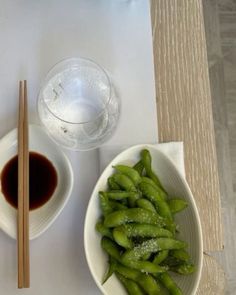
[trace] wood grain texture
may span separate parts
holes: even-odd
[[[200,284],[198,289],[196,295],[223,295],[225,294],[226,282],[225,274],[223,270],[219,265],[217,261],[212,257],[206,254],[204,254],[202,274]]]
[[[160,142],[183,140],[185,149],[185,163],[187,179],[196,201],[199,210],[203,232],[204,251],[211,251],[223,250],[223,245],[220,206],[219,180],[218,175],[211,101],[205,35],[201,0],[152,0],[151,5],[155,66],[157,97],[157,103],[159,138]]]

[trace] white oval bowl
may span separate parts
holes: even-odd
[[[66,204],[72,191],[73,183],[73,173],[71,165],[68,159],[60,149],[48,136],[40,126],[30,125],[29,128],[29,150],[37,152],[45,156],[51,161],[57,172],[57,186],[50,200],[40,208],[30,211],[29,217],[30,227],[30,239],[34,239],[43,233],[56,219]],[[17,210],[8,203],[0,190],[0,228],[12,238],[16,238],[17,234]],[[17,154],[17,128],[11,131],[0,140],[0,172],[3,168],[8,161]]]
[[[114,289],[116,295],[122,295],[127,294],[118,280],[114,275],[103,285],[101,284],[108,265],[108,258],[106,253],[102,249],[100,243],[101,239],[101,235],[96,232],[95,227],[97,221],[101,215],[101,211],[99,207],[99,203],[98,192],[107,189],[107,180],[110,175],[114,173],[113,165],[121,164],[134,165],[140,158],[140,151],[145,148],[150,151],[152,158],[152,165],[153,169],[158,175],[163,185],[170,196],[175,197],[180,197],[187,201],[189,205],[184,211],[177,214],[175,220],[179,226],[180,232],[178,238],[187,242],[189,246],[188,250],[193,261],[196,266],[196,272],[187,276],[182,276],[174,274],[172,276],[182,290],[184,295],[195,295],[198,286],[201,274],[203,254],[202,235],[201,226],[198,211],[193,196],[187,183],[170,159],[161,152],[156,147],[146,144],[131,147],[121,153],[107,166],[98,180],[90,199],[87,210],[84,229],[84,242],[86,258],[92,275],[99,289],[106,295],[110,295],[114,294]]]

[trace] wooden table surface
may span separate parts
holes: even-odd
[[[159,142],[174,141],[184,141],[186,176],[196,201],[200,215],[203,233],[203,242],[204,252],[223,250],[223,243],[221,219],[220,194],[215,143],[212,109],[205,36],[202,4],[202,0],[151,0],[151,9],[156,82]],[[204,263],[202,277],[198,293],[203,295],[214,294],[224,294],[224,274],[215,259],[208,255],[204,255]]]

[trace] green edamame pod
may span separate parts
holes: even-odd
[[[167,272],[159,275],[158,276],[158,280],[160,280],[160,281],[167,289],[170,293],[172,295],[183,295],[182,291],[181,290],[174,281],[168,273]]]
[[[153,171],[151,165],[151,156],[149,151],[145,149],[141,151],[141,159],[147,175],[160,187],[163,188],[161,183],[159,179],[155,173]]]
[[[179,260],[185,262],[189,262],[190,260],[190,256],[188,252],[184,249],[177,249],[179,250],[174,250],[170,251],[170,256],[174,257]]]
[[[113,190],[113,191],[104,192],[102,193],[110,199],[115,200],[122,200],[126,198],[133,197],[131,196],[138,198],[139,198],[139,194],[138,192],[128,191]]]
[[[119,202],[111,200],[108,200],[108,202],[110,206],[112,209],[112,211],[121,210],[123,210],[128,209],[126,208],[128,207],[123,204]]]
[[[141,178],[142,182],[147,183],[151,185],[156,189],[158,194],[162,197],[163,200],[166,200],[167,198],[167,193],[161,188],[150,178],[146,177],[143,177]]]
[[[146,176],[142,176],[141,179],[142,181],[147,183],[150,184],[156,188],[160,189],[160,187],[150,178]]]
[[[128,209],[128,204],[126,199],[122,199],[124,200],[120,200],[122,201],[120,202],[112,200],[107,201],[109,202],[111,207],[114,210],[112,211],[121,210]]]
[[[160,216],[156,213],[140,208],[130,208],[132,209],[120,210],[111,213],[106,216],[105,215],[104,225],[108,227],[114,227],[127,223],[132,222],[141,223],[152,224],[161,226],[165,226],[167,224],[166,223],[165,219]]]
[[[127,236],[128,237],[144,237],[142,238],[148,237],[152,238],[159,237],[173,237],[173,234],[169,231],[165,229],[155,225],[147,224],[138,224],[133,223],[129,224],[125,224],[118,227],[116,228],[118,228],[124,232]]]
[[[134,185],[138,185],[138,184],[141,180],[141,178],[138,172],[134,169],[128,166],[124,165],[117,165],[113,167],[119,172],[125,175],[131,179],[134,184]]]
[[[172,214],[174,214],[183,210],[188,206],[188,203],[185,201],[181,199],[172,199],[168,201],[168,204]]]
[[[147,175],[149,176],[152,170],[151,163],[152,159],[151,158],[150,152],[146,149],[145,149],[141,151],[141,160],[145,169]]]
[[[182,261],[174,257],[169,255],[162,263],[162,265],[165,265],[171,268],[174,267],[178,266],[182,263],[183,263]]]
[[[103,222],[102,221],[98,221],[96,225],[96,230],[103,236],[105,236],[111,239],[113,239],[113,235],[110,229],[104,226]]]
[[[139,188],[141,191],[147,198],[149,200],[154,204],[160,216],[167,218],[168,220],[172,220],[173,219],[172,216],[170,209],[167,203],[168,202],[165,202],[158,192],[157,192],[153,186],[147,183],[143,182],[142,181],[139,185]]]
[[[110,204],[107,196],[106,195],[105,196],[103,192],[99,192],[99,197],[100,205],[103,215],[105,216],[114,211],[113,210],[113,209]]]
[[[156,238],[158,246],[159,244],[160,250],[169,250],[178,249],[182,249],[187,247],[187,243],[184,241],[179,240],[171,238]]]
[[[107,183],[108,181],[108,186],[110,190],[120,190],[120,186],[114,181],[112,177],[109,177]]]
[[[124,265],[131,268],[141,271],[143,273],[149,273],[154,274],[166,272],[169,268],[168,266],[160,266],[148,261],[138,261],[130,260],[128,261],[121,258],[120,262]]]
[[[153,204],[148,200],[144,198],[141,198],[136,201],[136,205],[140,208],[141,208],[151,211],[155,213],[157,212]]]
[[[144,295],[144,293],[137,283],[132,280],[126,278],[117,272],[116,271],[116,275],[122,284],[123,284],[129,295]]]
[[[128,238],[123,228],[121,227],[117,227],[113,229],[113,235],[114,239],[118,245],[119,245],[125,248],[126,249],[131,249],[133,246],[133,244],[131,240],[129,239]]]
[[[104,277],[102,284],[103,284],[111,277],[115,270],[115,260],[110,257],[109,256],[108,269]]]
[[[124,205],[118,202],[111,200],[108,199],[107,195],[103,192],[99,192],[99,195],[100,205],[103,215],[105,216],[113,212],[113,211],[120,210],[124,210],[128,208]]]
[[[156,255],[153,260],[153,263],[158,264],[159,264],[164,261],[167,257],[169,253],[169,250],[161,250],[163,251],[159,251]]]
[[[141,160],[137,162],[133,167],[133,169],[134,169],[138,172],[141,177],[144,169],[144,167],[142,161]]]
[[[116,265],[116,272],[117,272],[125,277],[125,278],[130,279],[134,281],[149,295],[155,295],[159,294],[160,288],[158,284],[154,278],[150,275],[145,274],[138,271],[137,270],[126,267],[118,263]]]
[[[123,174],[119,174],[117,173],[112,176],[112,177],[115,182],[123,189],[126,191],[134,192],[137,191],[137,190],[132,180],[127,176]],[[129,206],[134,208],[136,200],[139,198],[139,195],[136,195],[132,196],[132,194],[129,198]]]
[[[131,268],[147,273],[161,273],[166,271],[168,267],[164,266],[160,266],[148,261],[142,261],[128,260],[130,261],[125,260],[123,261],[121,256],[120,255],[120,249],[119,249],[117,244],[108,238],[104,237],[103,236],[101,243],[103,250],[107,252],[108,255],[120,262],[124,265]]]
[[[123,174],[119,174],[117,173],[113,175],[112,178],[116,184],[117,184],[123,189],[127,191],[136,191],[136,188],[132,180],[127,176]]]
[[[147,254],[148,253],[155,253],[162,250],[181,249],[186,247],[186,243],[182,241],[173,239],[171,238],[156,238],[154,239],[150,239],[144,242],[130,250],[127,250],[122,256],[122,261],[128,261],[133,260],[133,261],[141,259],[142,256]]]
[[[187,275],[192,274],[195,270],[196,269],[194,265],[191,263],[184,263],[176,266],[170,267],[171,271],[176,272],[179,274],[183,275]]]
[[[120,261],[121,257],[120,256],[120,249],[117,244],[108,238],[106,237],[102,237],[101,242],[102,249],[106,252],[109,256],[118,261]]]

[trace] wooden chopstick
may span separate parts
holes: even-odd
[[[30,284],[30,275],[29,254],[29,158],[28,137],[28,112],[27,91],[27,83],[25,79],[24,81],[24,121],[23,125],[24,133],[23,137],[24,139],[24,219],[24,272],[24,286],[25,288],[29,288]]]
[[[30,282],[29,251],[29,161],[28,138],[28,122],[27,99],[27,86],[26,81],[20,81],[19,98],[19,110],[18,133],[18,240],[18,288],[26,288],[30,286]]]
[[[18,256],[18,288],[24,288],[24,263],[23,259],[24,255],[24,235],[23,222],[24,216],[23,218],[24,194],[23,182],[24,166],[24,152],[23,154],[24,146],[23,130],[24,112],[24,90],[22,81],[20,81],[19,86],[19,107],[18,130],[18,227],[17,225],[18,232],[17,236]]]

